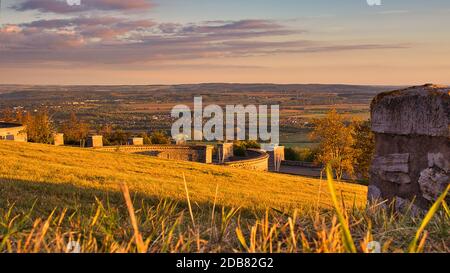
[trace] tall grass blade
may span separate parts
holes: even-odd
[[[422,234],[427,226],[430,222],[438,210],[440,206],[444,201],[450,189],[450,185],[448,185],[446,189],[432,206],[424,218],[413,240],[410,244],[408,248],[408,252],[411,253],[417,253],[419,250],[418,243]]]
[[[193,213],[192,207],[191,205],[189,193],[185,176],[184,172],[183,174],[183,178],[185,190],[187,200],[188,204],[189,211],[192,222],[194,229],[196,229],[196,226]]]
[[[334,207],[339,221],[341,226],[341,230],[343,242],[345,249],[347,252],[356,253],[357,251],[352,237],[350,231],[347,221],[344,217],[339,206],[339,203],[336,195],[336,191],[334,185],[332,170],[331,166],[329,165],[328,165],[326,170],[327,172],[327,176],[328,186]]]
[[[140,232],[138,226],[134,208],[131,199],[128,187],[124,182],[120,186],[124,197],[129,214],[131,223],[134,231],[134,235],[138,252],[142,253],[146,253],[147,252],[147,248],[144,243]]]

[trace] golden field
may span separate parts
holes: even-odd
[[[442,198],[429,215],[414,215],[410,211],[400,214],[389,209],[381,209],[378,203],[366,208],[367,188],[359,185],[285,175],[250,171],[194,163],[163,160],[146,156],[96,151],[87,149],[0,141],[0,253],[59,253],[70,252],[66,245],[74,241],[80,245],[81,253],[129,253],[144,252],[159,253],[224,252],[291,253],[368,252],[368,242],[379,241],[383,252],[449,252],[449,210]]]
[[[162,199],[167,198],[178,201],[184,201],[186,197],[183,179],[183,173],[186,178],[191,200],[199,204],[215,202],[219,205],[252,209],[274,208],[280,210],[290,210],[307,206],[332,207],[325,182],[319,180],[278,174],[251,171],[187,162],[181,162],[157,159],[149,156],[95,151],[87,149],[7,142],[0,142],[0,156],[3,162],[0,166],[0,199],[3,204],[7,201],[20,205],[38,199],[51,209],[58,206],[75,206],[82,202],[92,202],[96,194],[119,191],[118,183],[127,183],[131,192],[146,198]],[[359,185],[340,183],[338,189],[349,206],[353,205],[364,206],[366,199],[366,187]],[[215,193],[218,186],[217,199]]]

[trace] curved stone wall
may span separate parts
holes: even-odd
[[[253,149],[252,149],[247,150],[247,151],[250,158],[248,159],[236,161],[232,161],[223,163],[224,166],[226,166],[243,169],[251,170],[264,171],[268,171],[269,165],[269,154],[264,151]]]
[[[196,162],[210,164],[212,163],[212,158],[213,146],[205,145],[147,145],[143,146],[117,146],[94,148],[95,150],[117,152],[130,153],[146,155],[152,156],[165,159],[175,160]]]
[[[212,164],[213,146],[207,145],[156,145],[134,146],[115,146],[92,148],[99,151],[117,152],[139,154],[152,156],[165,159],[174,160],[197,162],[201,163]],[[269,165],[269,154],[261,150],[249,149],[248,154],[249,158],[242,160],[226,162],[220,165],[231,167],[250,170],[264,171],[268,171]]]

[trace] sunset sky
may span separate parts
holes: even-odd
[[[334,83],[369,84],[395,84],[404,85],[429,83],[450,84],[450,0],[382,0],[382,6],[369,6],[366,0],[113,0],[81,0],[82,6],[68,6],[65,0],[1,0],[0,21],[0,84],[164,84],[209,82]]]

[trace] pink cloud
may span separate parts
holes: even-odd
[[[82,0],[79,6],[75,5],[71,6],[66,3],[66,1],[58,0],[26,0],[14,6],[13,8],[18,11],[23,11],[36,10],[41,12],[64,13],[70,13],[87,11],[91,10],[110,11],[120,11],[143,10],[148,10],[153,7],[152,1],[147,0]]]

